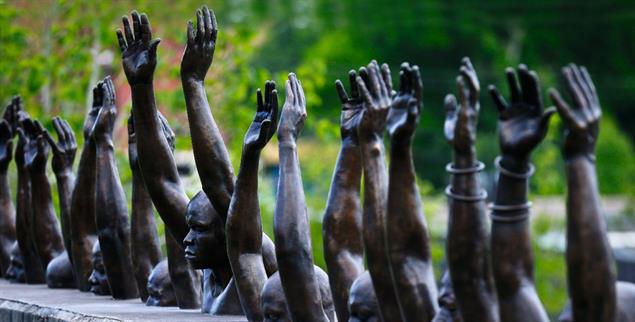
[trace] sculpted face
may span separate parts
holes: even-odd
[[[434,322],[463,322],[462,318],[457,308],[456,303],[455,297],[449,274],[446,270],[442,278],[441,287],[439,293],[439,310],[433,321]]]
[[[265,322],[291,322],[292,320],[287,308],[286,299],[282,287],[279,274],[277,271],[268,279],[263,288],[261,296],[261,308],[264,314]],[[327,316],[331,322],[335,321],[335,310],[329,285],[328,276],[321,268],[314,266],[316,277],[320,291],[322,300],[323,308]]]
[[[51,288],[75,288],[76,286],[75,280],[72,267],[70,260],[66,251],[62,253],[49,262],[46,272],[46,279],[47,285]]]
[[[195,269],[213,268],[215,264],[227,261],[224,225],[220,217],[210,202],[205,194],[201,191],[195,195],[188,205],[186,216],[187,223],[190,229],[183,242],[185,247],[185,257]]]
[[[6,275],[6,279],[13,283],[25,283],[26,281],[23,260],[17,242],[15,242],[12,247],[10,254],[10,265],[7,270]]]
[[[378,322],[380,321],[378,309],[378,305],[371,278],[369,272],[366,271],[357,278],[351,286],[348,306],[350,315],[349,322]]]
[[[149,296],[146,302],[146,306],[177,306],[176,298],[169,274],[167,260],[161,260],[153,269],[148,280],[147,287]]]
[[[90,291],[97,295],[110,295],[110,289],[105,271],[105,268],[100,248],[99,241],[94,243],[91,259],[93,270],[89,278],[89,282],[91,285]]]

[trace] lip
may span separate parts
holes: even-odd
[[[188,259],[193,259],[197,257],[196,251],[191,249],[192,248],[188,247],[185,250],[185,258]]]

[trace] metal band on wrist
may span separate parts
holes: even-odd
[[[474,167],[468,168],[455,168],[453,163],[448,163],[446,166],[446,171],[451,174],[467,174],[476,173],[481,171],[485,168],[485,164],[481,161],[477,161],[477,163]]]
[[[483,190],[477,195],[473,196],[460,195],[456,194],[452,191],[452,186],[448,185],[445,190],[445,194],[449,197],[453,199],[468,202],[478,202],[487,199],[487,191]]]
[[[507,215],[503,216],[497,215],[493,213],[490,213],[490,217],[492,221],[499,222],[503,222],[508,223],[521,221],[526,220],[529,216],[529,212],[521,212],[523,213],[516,214],[512,216]]]
[[[500,173],[506,176],[517,179],[527,179],[533,175],[535,171],[535,168],[533,164],[529,163],[529,169],[524,173],[518,173],[510,171],[502,167],[500,163],[502,158],[503,157],[499,156],[494,161],[496,167]]]
[[[496,211],[503,211],[505,212],[510,211],[514,211],[530,209],[532,206],[532,202],[528,201],[528,202],[522,204],[512,205],[499,205],[492,203],[489,206],[490,209]]]

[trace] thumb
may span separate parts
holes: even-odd
[[[149,46],[149,51],[150,57],[154,57],[155,59],[158,46],[161,41],[161,39],[156,39],[152,41]]]
[[[552,106],[552,107],[549,108],[545,110],[542,116],[540,123],[541,128],[546,129],[547,129],[551,116],[556,113],[556,108]]]

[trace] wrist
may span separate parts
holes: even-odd
[[[503,153],[500,160],[500,166],[508,170],[513,172],[522,173],[527,172],[530,167],[530,163],[529,161],[530,155],[524,156],[514,156],[507,154]]]
[[[202,86],[204,82],[204,77],[200,77],[196,75],[193,73],[181,73],[181,77],[182,83],[185,86]]]
[[[101,148],[114,148],[114,143],[112,137],[109,135],[97,135],[99,136],[94,136],[94,141],[96,145],[96,147]]]
[[[391,149],[392,149],[399,148],[397,149],[409,148],[412,146],[412,142],[413,140],[412,136],[409,136],[405,137],[391,137],[391,142],[390,140],[391,145]]]
[[[453,160],[454,168],[467,168],[475,166],[477,162],[475,148],[473,147],[466,151],[459,151],[455,150],[454,153]]]
[[[71,169],[69,168],[63,168],[65,169],[55,170],[54,171],[55,175],[58,180],[66,180],[70,178],[73,174]]]

